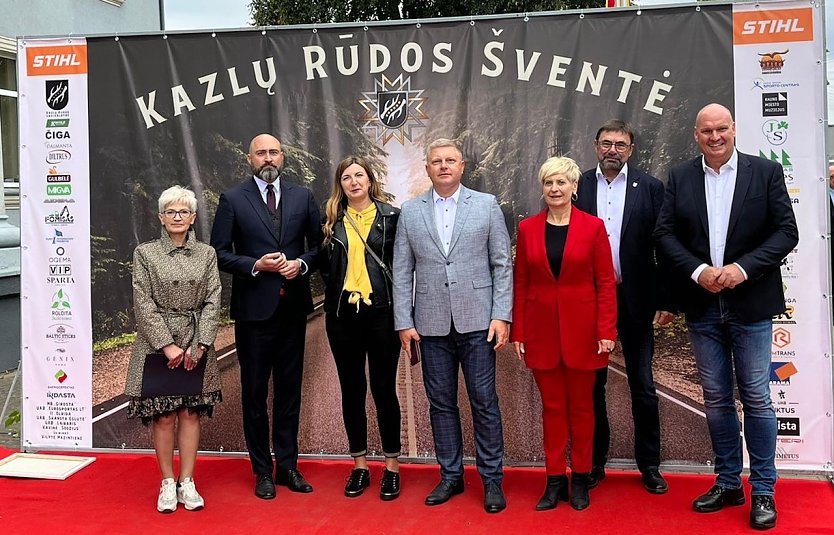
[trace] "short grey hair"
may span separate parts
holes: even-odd
[[[176,185],[163,191],[158,200],[159,213],[163,213],[170,205],[181,203],[187,205],[191,211],[196,213],[197,209],[197,200],[195,195],[192,190]]]
[[[425,155],[427,161],[432,150],[436,148],[448,147],[452,147],[456,149],[460,155],[463,161],[463,154],[462,149],[459,143],[455,140],[444,138],[438,138],[430,143],[426,148]]]
[[[568,157],[551,157],[544,162],[539,171],[538,176],[541,183],[544,184],[545,179],[554,175],[563,175],[572,183],[577,183],[581,173],[577,164],[574,160]]]

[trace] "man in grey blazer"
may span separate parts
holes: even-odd
[[[463,452],[458,399],[458,369],[462,368],[472,411],[476,450],[476,463],[485,487],[484,505],[486,512],[495,513],[507,507],[502,488],[503,435],[495,382],[495,351],[507,343],[512,309],[512,267],[509,237],[504,218],[494,196],[471,190],[460,185],[465,165],[460,147],[453,140],[439,139],[428,145],[426,169],[433,186],[428,193],[403,203],[395,242],[393,272],[395,327],[399,332],[403,348],[408,352],[413,339],[421,343],[423,378],[430,406],[430,415],[437,457],[441,470],[441,481],[425,500],[426,505],[440,505],[463,491]]]

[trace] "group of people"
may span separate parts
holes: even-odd
[[[319,268],[325,280],[326,330],[341,385],[343,417],[353,466],[343,491],[348,498],[361,495],[372,483],[367,458],[366,392],[370,383],[385,464],[378,490],[382,501],[399,497],[400,411],[395,382],[401,348],[409,355],[419,348],[440,480],[424,501],[429,507],[442,504],[464,491],[463,445],[458,400],[458,373],[462,369],[473,418],[477,468],[484,485],[484,509],[492,514],[504,509],[502,424],[496,389],[496,351],[509,344],[532,373],[541,395],[546,484],[536,510],[554,509],[562,499],[579,511],[590,506],[589,491],[604,479],[610,436],[605,397],[608,358],[619,338],[631,393],[635,457],[646,491],[659,495],[669,489],[660,469],[660,418],[652,368],[655,324],[668,324],[679,310],[684,313],[701,382],[717,477],[713,487],[693,502],[694,511],[709,512],[744,503],[740,428],[734,397],[734,376],[743,408],[752,490],[751,527],[765,529],[776,525],[774,501],[776,422],[768,391],[771,317],[785,310],[779,263],[798,242],[797,228],[780,165],[735,150],[735,124],[727,107],[712,103],[698,112],[693,135],[703,154],[670,170],[667,184],[628,165],[636,135],[626,123],[615,119],[600,126],[594,141],[598,165],[584,174],[570,157],[549,157],[538,172],[545,209],[519,223],[515,263],[505,219],[495,197],[461,185],[466,163],[456,141],[438,138],[426,148],[426,171],[433,187],[396,209],[367,161],[352,155],[338,164],[323,219],[310,190],[281,179],[285,155],[279,139],[264,133],[251,140],[248,157],[253,176],[220,196],[209,246],[197,242],[190,228],[196,216],[196,200],[191,192],[175,185],[159,197],[162,237],[137,247],[134,257],[134,293],[137,333],[128,376],[129,413],[152,425],[154,444],[163,478],[157,505],[160,512],[173,512],[179,502],[192,511],[205,505],[192,480],[201,420],[221,398],[214,350],[220,290],[218,268],[233,275],[231,306],[241,379],[244,434],[255,478],[254,495],[265,500],[276,497],[275,484],[303,493],[314,489],[298,470],[298,432],[306,317],[313,307],[307,275]],[[144,360],[153,352],[163,352],[171,369],[203,370],[203,387],[199,395],[142,396]],[[174,436],[181,456],[178,481],[173,472]],[[272,429],[267,410],[270,376],[273,382]],[[570,447],[571,477],[567,478],[567,443]]]

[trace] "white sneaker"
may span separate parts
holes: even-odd
[[[178,502],[184,504],[185,509],[191,511],[201,510],[204,506],[204,500],[196,490],[195,484],[192,478],[188,477],[183,479],[177,487],[176,492],[176,498]]]
[[[164,478],[162,482],[157,503],[157,510],[162,513],[173,513],[177,507],[177,496],[176,481],[172,478]]]

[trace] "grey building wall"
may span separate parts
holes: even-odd
[[[6,37],[73,34],[84,35],[107,33],[147,32],[161,30],[160,0],[0,0],[0,34]]]

